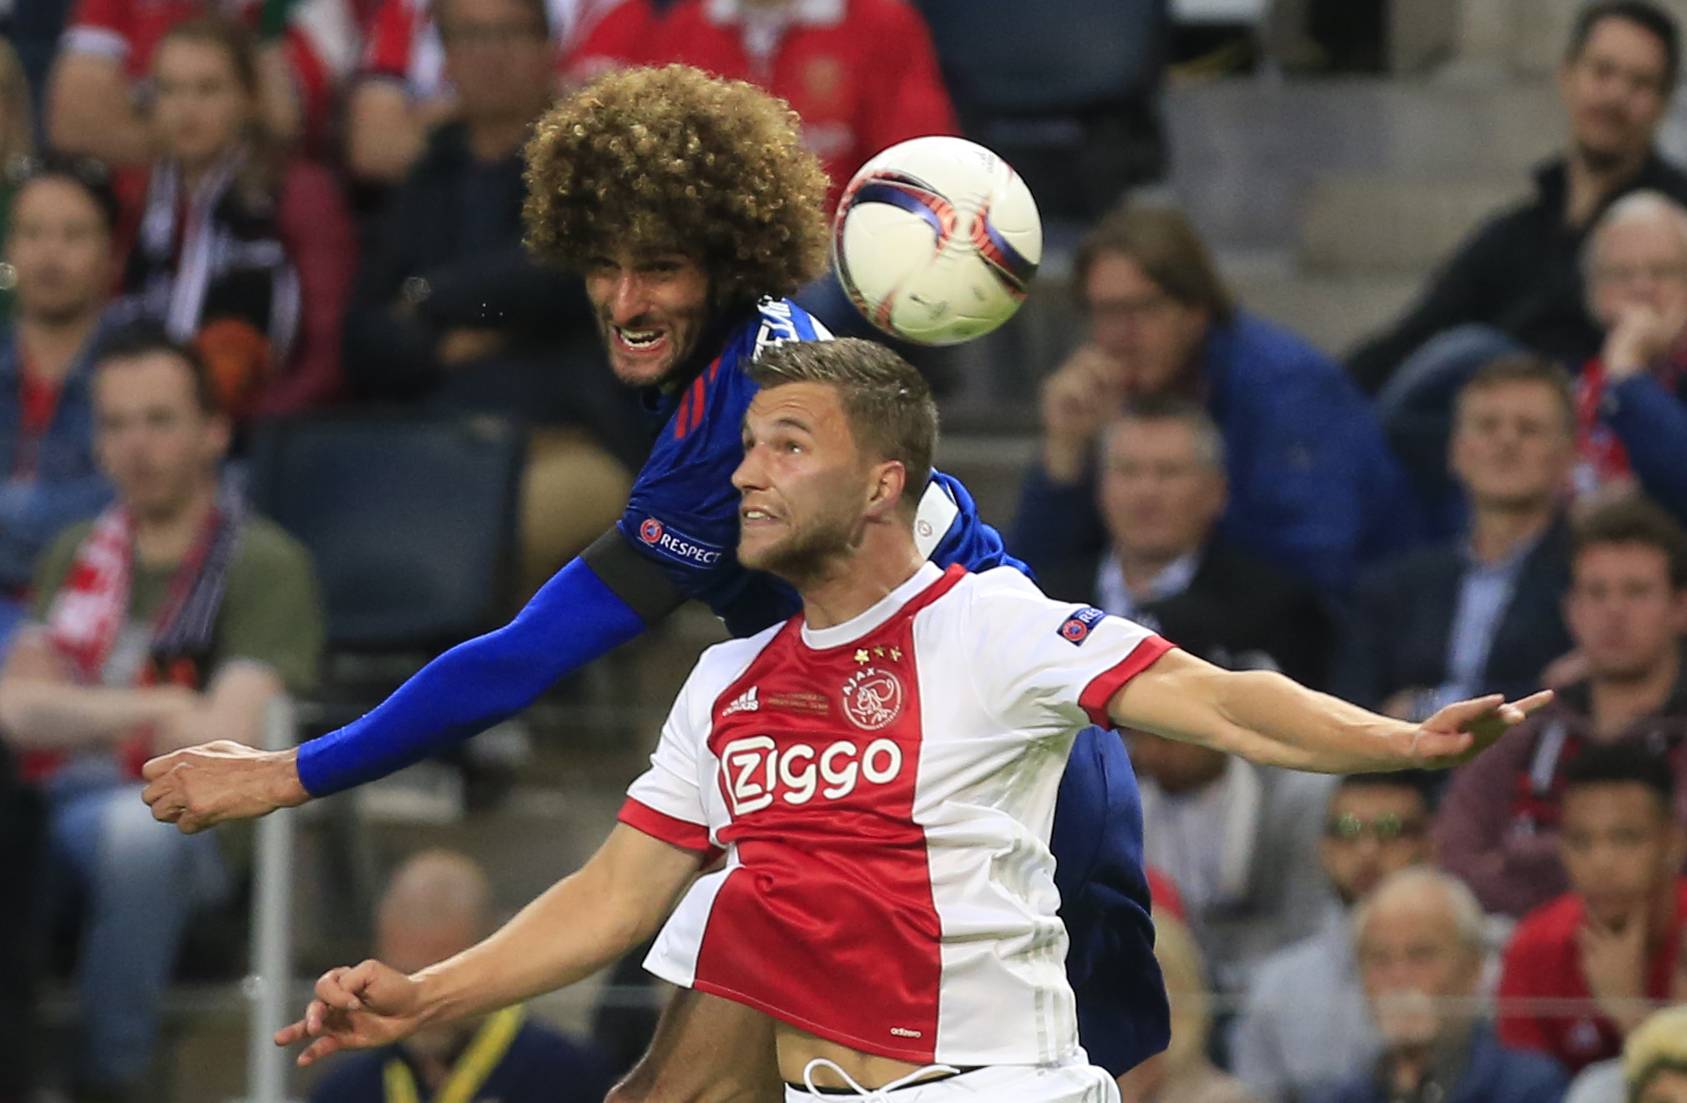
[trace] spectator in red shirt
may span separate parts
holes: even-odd
[[[178,25],[165,34],[153,61],[158,94],[153,120],[163,154],[145,175],[128,180],[132,242],[122,285],[125,312],[162,322],[175,340],[193,340],[211,365],[225,409],[238,420],[257,414],[284,414],[321,406],[339,393],[341,322],[356,263],[352,223],[338,186],[324,169],[283,155],[258,113],[259,78],[251,40],[239,23],[209,15]]]
[[[1572,538],[1571,583],[1564,607],[1570,634],[1589,670],[1588,678],[1560,690],[1555,700],[1476,759],[1455,771],[1434,830],[1441,864],[1468,881],[1487,910],[1519,917],[1567,888],[1558,837],[1567,767],[1587,747],[1616,742],[1640,743],[1668,756],[1676,774],[1677,821],[1687,825],[1687,682],[1683,678],[1680,643],[1687,628],[1687,537],[1667,514],[1642,500],[1612,502],[1582,519]]]
[[[1687,831],[1670,815],[1677,780],[1663,757],[1628,743],[1587,748],[1566,769],[1559,847],[1572,891],[1530,913],[1519,925],[1506,952],[1500,987],[1499,1032],[1508,1044],[1544,1051],[1573,1071],[1619,1053],[1624,1035],[1647,1017],[1647,1001],[1667,999],[1687,917],[1687,878],[1680,873],[1687,851]],[[1529,1006],[1526,1001],[1581,1000],[1587,1002],[1573,1011]],[[1508,1010],[1507,1001],[1525,1001]]]
[[[398,184],[424,153],[430,129],[455,117],[460,104],[447,72],[436,4],[423,0],[381,0],[370,21],[357,80],[347,97],[345,119],[345,161],[353,176],[363,183],[386,186]],[[549,33],[561,56],[565,56],[613,0],[543,0]],[[483,32],[494,45],[527,36],[528,26],[522,21]]]
[[[52,144],[63,151],[88,154],[117,165],[145,163],[155,151],[155,137],[147,123],[145,78],[152,73],[155,50],[173,26],[205,14],[230,14],[257,31],[262,42],[257,65],[259,103],[265,122],[281,140],[321,136],[328,123],[335,87],[348,75],[355,60],[357,31],[349,0],[294,0],[290,3],[238,0],[78,0],[49,81],[46,121]]]
[[[941,78],[930,36],[921,16],[904,0],[681,0],[659,19],[651,0],[626,0],[597,22],[568,63],[570,78],[593,76],[608,66],[685,63],[725,77],[753,82],[786,99],[803,121],[803,141],[821,160],[832,181],[829,208],[856,169],[883,148],[917,135],[957,133],[953,106]]]

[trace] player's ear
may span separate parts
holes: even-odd
[[[906,489],[907,476],[904,464],[897,460],[886,460],[872,466],[871,473],[870,495],[868,501],[868,515],[874,518],[886,517],[897,508]]]

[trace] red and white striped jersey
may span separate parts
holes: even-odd
[[[1089,722],[1102,723],[1112,694],[1171,646],[1139,625],[1046,597],[1017,570],[1002,567],[977,574],[928,564],[882,601],[846,623],[815,631],[798,616],[757,635],[712,647],[701,657],[670,714],[648,771],[632,784],[621,820],[681,848],[726,851],[725,867],[698,880],[674,910],[645,964],[665,980],[749,1004],[799,1028],[863,1051],[919,1063],[1040,1064],[1069,1058],[1078,1046],[1073,998],[1063,966],[1067,947],[1048,843],[1058,788],[1075,732]]]

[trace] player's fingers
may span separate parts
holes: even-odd
[[[286,1047],[304,1039],[309,1033],[305,1019],[301,1018],[277,1031],[273,1037],[274,1044],[281,1047]]]
[[[315,987],[316,998],[329,1008],[348,1011],[360,1008],[361,1003],[347,984],[347,979],[353,970],[344,967],[337,967],[324,974],[318,981]]]
[[[1550,703],[1555,697],[1554,690],[1546,689],[1532,694],[1517,701],[1510,703],[1510,707],[1514,708],[1525,717]]]
[[[1460,731],[1444,731],[1425,729],[1420,731],[1415,747],[1418,757],[1432,761],[1452,758],[1467,752],[1473,741],[1473,737],[1468,733]]]
[[[143,764],[141,771],[142,779],[151,781],[161,777],[169,772],[179,760],[180,752],[174,752],[153,758]]]
[[[300,1053],[297,1061],[298,1067],[306,1067],[318,1060],[330,1055],[342,1048],[342,1044],[338,1038],[332,1037],[324,1037],[318,1039]]]
[[[1491,712],[1503,704],[1503,696],[1499,694],[1492,694],[1469,700],[1454,703],[1445,707],[1432,718],[1431,726],[1439,730],[1462,730],[1472,723]]]

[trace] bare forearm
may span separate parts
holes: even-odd
[[[424,1016],[435,1023],[476,1017],[577,982],[613,962],[649,936],[661,919],[658,913],[644,922],[614,902],[614,888],[599,884],[588,867],[555,884],[486,940],[446,961],[418,972],[414,978],[422,985]]]
[[[171,687],[120,689],[77,686],[45,681],[0,681],[0,725],[13,745],[34,749],[64,749],[115,744],[128,736],[138,727],[164,723],[179,715],[184,707],[192,707],[186,691]]]
[[[1232,736],[1239,745],[1228,749],[1258,762],[1314,772],[1345,773],[1400,769],[1414,764],[1407,753],[1415,727],[1305,687],[1275,671],[1234,672],[1222,680],[1217,703],[1220,714],[1236,729]]]

